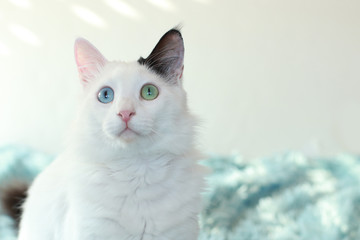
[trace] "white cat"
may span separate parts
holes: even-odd
[[[136,62],[108,62],[97,49],[84,39],[78,39],[75,44],[75,57],[84,91],[82,98],[82,104],[66,150],[43,172],[36,178],[29,190],[23,209],[19,232],[19,240],[150,240],[197,240],[198,230],[198,217],[201,207],[201,192],[204,186],[203,181],[205,171],[197,162],[201,156],[194,147],[194,128],[196,121],[188,110],[186,96],[182,83],[184,48],[181,33],[176,29],[172,29],[163,36],[147,59],[141,58]]]

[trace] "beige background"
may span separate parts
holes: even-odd
[[[186,48],[185,63],[185,86],[188,92],[192,110],[202,118],[201,138],[202,148],[208,152],[227,154],[236,151],[248,157],[263,156],[289,150],[299,150],[311,155],[327,155],[347,151],[360,154],[360,1],[354,0],[251,0],[246,1],[184,0],[180,1],[158,0],[129,1],[121,0],[100,0],[96,1],[74,0],[0,0],[0,143],[19,143],[29,145],[45,152],[57,153],[62,149],[65,133],[75,113],[79,86],[73,56],[73,43],[76,37],[83,36],[92,42],[110,59],[134,60],[149,53],[164,32],[182,22]]]

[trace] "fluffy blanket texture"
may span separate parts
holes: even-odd
[[[214,171],[208,178],[209,185],[208,190],[204,195],[205,206],[201,218],[202,231],[198,240],[295,240],[299,239],[308,240],[356,240],[360,239],[360,157],[343,155],[332,158],[307,158],[297,153],[289,153],[272,157],[245,162],[239,156],[213,157],[203,162]],[[52,157],[23,147],[15,146],[0,147],[0,187],[13,179],[21,179],[30,181],[51,161]],[[0,212],[0,240],[12,240],[16,239],[12,220]]]

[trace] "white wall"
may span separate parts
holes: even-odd
[[[326,155],[343,151],[360,153],[360,1],[354,0],[273,0],[236,1],[194,0],[171,1],[167,0],[145,0],[141,1],[111,0],[88,1],[84,0],[0,0],[0,143],[16,142],[29,145],[46,152],[57,153],[62,147],[61,143],[65,132],[75,112],[79,86],[73,56],[73,42],[76,37],[84,36],[96,45],[108,59],[136,60],[140,55],[146,56],[152,49],[162,34],[175,25],[182,22],[186,48],[185,65],[185,80],[192,108],[203,120],[202,137],[203,148],[208,152],[227,153],[235,150],[247,156],[260,156],[288,150],[302,150],[308,153]]]

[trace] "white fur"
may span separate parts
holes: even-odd
[[[179,78],[176,84],[167,82],[155,73],[138,63],[107,62],[97,75],[95,79],[85,87],[82,104],[66,150],[43,172],[35,180],[30,188],[20,226],[19,240],[120,240],[124,239],[149,240],[193,240],[198,238],[198,215],[201,208],[200,193],[203,187],[204,169],[197,164],[197,160],[201,157],[194,147],[194,127],[197,123],[187,109],[186,96]],[[155,84],[159,89],[160,94],[155,100],[147,101],[140,98],[140,89],[146,83]],[[126,132],[119,136],[120,132],[125,128],[125,124],[117,114],[123,109],[133,109],[136,113],[129,122],[129,127],[138,133]],[[97,99],[98,91],[105,86],[111,87],[115,93],[114,102],[106,104],[100,103]]]

